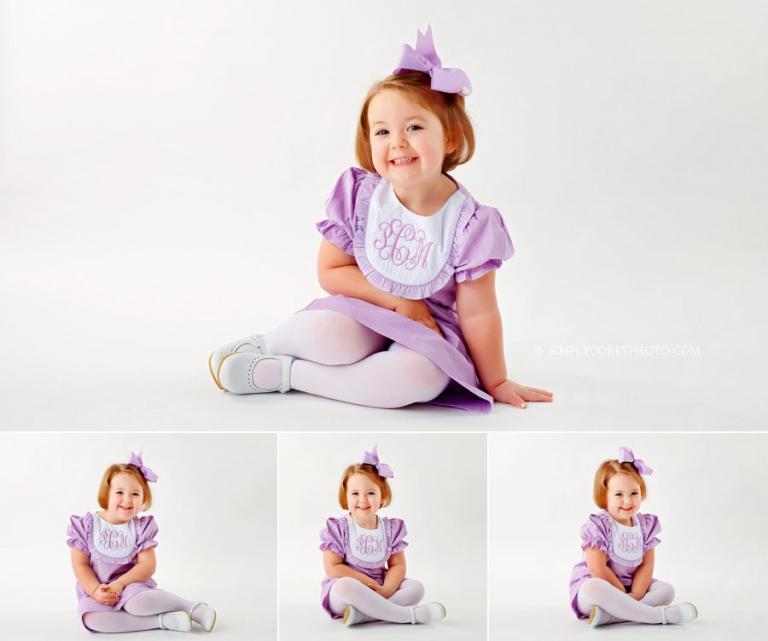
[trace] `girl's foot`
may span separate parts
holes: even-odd
[[[687,602],[680,603],[662,608],[662,623],[667,624],[680,624],[695,620],[698,616],[697,608],[691,603]]]
[[[589,618],[589,625],[592,627],[597,627],[618,622],[619,620],[611,615],[603,609],[596,605],[593,605]]]
[[[265,350],[264,339],[263,335],[251,335],[227,344],[212,352],[208,359],[209,371],[215,383],[220,389],[224,389],[221,385],[219,377],[219,369],[224,358],[229,355],[235,353],[245,353],[264,354]]]
[[[445,607],[440,602],[431,602],[431,603],[415,606],[411,608],[411,623],[426,623],[441,620],[445,618],[447,613]]]
[[[219,367],[219,382],[224,390],[237,394],[247,394],[262,393],[278,391],[282,393],[287,392],[290,388],[290,370],[293,357],[278,355],[261,355],[250,353],[232,353],[223,358]]]
[[[199,602],[192,606],[189,613],[192,620],[200,625],[206,632],[210,632],[214,627],[216,620],[216,611],[205,603]]]
[[[189,614],[183,611],[174,611],[170,612],[164,613],[158,615],[160,629],[184,632],[189,632],[191,629],[191,622]]]
[[[343,617],[343,625],[349,626],[368,622],[376,620],[365,615],[353,606],[349,605],[345,610]]]

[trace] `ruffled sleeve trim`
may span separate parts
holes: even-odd
[[[356,221],[356,212],[360,206],[360,186],[365,182],[367,177],[376,175],[356,167],[351,167],[342,173],[334,187],[325,205],[327,218],[315,225],[325,239],[349,255],[354,255],[353,244]]]
[[[591,514],[586,522],[581,529],[581,549],[584,550],[591,548],[597,549],[607,554],[609,552],[610,530],[610,526],[606,520],[607,515],[601,514]]]
[[[657,535],[661,532],[661,528],[659,520],[657,516],[650,514],[638,514],[638,518],[643,536],[644,546],[645,551],[655,548],[661,541]]]
[[[66,530],[68,536],[67,543],[69,547],[77,549],[87,555],[91,554],[88,543],[90,537],[90,533],[92,529],[92,515],[89,513],[83,516],[71,515],[70,522]]]
[[[503,262],[513,256],[515,250],[503,218],[497,209],[483,205],[477,205],[460,219],[456,236],[454,264],[456,269],[455,279],[457,283],[476,279],[501,266]]]
[[[137,550],[140,551],[154,547],[158,545],[155,539],[159,531],[157,524],[153,516],[148,515],[137,518],[136,526],[137,542]]]
[[[390,551],[390,556],[403,550],[410,544],[404,540],[408,533],[404,521],[398,518],[385,518],[385,527],[387,531],[387,539],[389,543]]]
[[[319,547],[320,550],[328,550],[336,554],[341,558],[345,558],[345,543],[348,535],[346,519],[330,517],[326,521],[326,526],[320,533],[321,543]]]

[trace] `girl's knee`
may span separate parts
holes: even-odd
[[[591,602],[592,602],[602,594],[605,594],[606,589],[616,589],[607,581],[603,579],[593,577],[586,580],[579,588],[579,594]]]
[[[431,401],[442,393],[451,379],[426,356],[412,350],[403,348],[395,351],[398,361],[398,382],[407,392],[407,397],[405,405],[414,403]]]
[[[423,584],[419,581],[411,579],[405,578],[401,584],[400,589],[406,589],[413,595],[413,599],[418,603],[424,598],[425,594],[425,589]]]
[[[653,585],[653,591],[659,593],[659,605],[668,605],[673,602],[675,595],[675,589],[671,584],[656,580]]]
[[[359,587],[365,587],[357,579],[350,577],[342,577],[335,581],[331,589],[335,597],[336,597],[343,601],[347,602],[359,591]]]

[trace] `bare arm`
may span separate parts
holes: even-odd
[[[333,578],[351,577],[370,587],[370,584],[373,580],[366,575],[353,569],[345,564],[342,557],[329,550],[323,550],[323,562],[325,571],[327,576]]]
[[[406,566],[405,553],[401,551],[390,556],[388,560],[388,568],[385,575],[384,583],[380,592],[386,599],[392,596],[399,588],[405,577],[406,571]]]
[[[637,600],[642,599],[647,592],[652,580],[655,558],[655,550],[650,548],[646,553],[641,564],[636,570],[633,576],[630,594]]]
[[[128,584],[145,582],[151,579],[156,569],[156,559],[154,547],[139,552],[137,563],[127,572],[108,585],[118,596]]]
[[[322,239],[317,264],[318,279],[322,288],[330,294],[353,297],[396,312],[420,323],[440,334],[437,324],[423,300],[412,300],[388,294],[371,284],[361,272],[354,257],[347,254],[327,240]]]
[[[605,552],[595,548],[587,548],[585,551],[585,560],[589,571],[592,577],[603,579],[607,581],[622,592],[626,593],[626,589],[613,571],[607,565],[608,560]]]
[[[457,311],[462,332],[482,385],[497,401],[513,404],[522,408],[526,407],[526,401],[536,401],[551,402],[553,393],[544,390],[523,386],[507,379],[507,370],[504,357],[502,324],[495,291],[495,269],[480,278],[459,283],[457,289]]]
[[[86,593],[92,596],[101,583],[90,566],[90,557],[79,549],[71,548],[71,561],[74,574],[78,584],[81,586]]]

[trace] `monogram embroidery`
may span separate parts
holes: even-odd
[[[356,541],[355,550],[359,553],[366,556],[370,556],[381,553],[384,548],[384,541],[376,536],[363,534],[358,536]]]
[[[101,530],[99,538],[99,544],[104,550],[121,551],[127,551],[129,547],[128,535],[127,532],[123,532],[110,529],[109,528]]]
[[[374,239],[373,246],[378,252],[379,257],[383,260],[392,262],[396,266],[404,265],[406,269],[412,270],[417,267],[426,268],[429,253],[434,245],[431,241],[426,241],[426,233],[422,230],[417,230],[411,223],[405,223],[400,219],[394,218],[387,222],[380,222],[378,228],[382,233]]]
[[[642,543],[640,535],[630,532],[622,532],[619,537],[618,546],[618,552],[629,554],[633,554],[639,551],[641,548]]]

